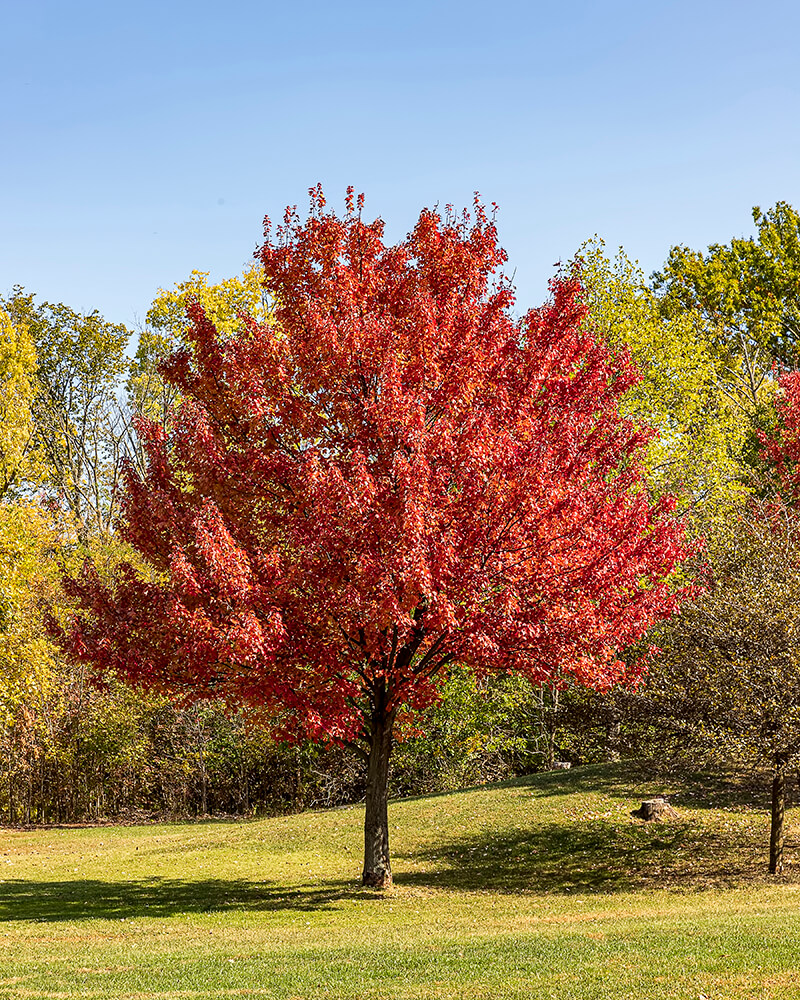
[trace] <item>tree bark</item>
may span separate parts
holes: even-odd
[[[392,882],[389,848],[388,805],[388,779],[394,717],[394,712],[387,713],[385,707],[385,685],[382,680],[375,690],[375,702],[372,715],[372,724],[365,803],[366,807],[365,818],[364,863],[362,885],[377,888],[387,888]]]
[[[615,714],[610,721],[607,728],[606,757],[609,762],[618,762],[621,758],[620,748],[621,736],[621,719]]]
[[[772,798],[771,821],[769,870],[770,874],[780,874],[783,869],[783,852],[785,801],[786,770],[788,755],[783,753],[775,754],[772,788]]]

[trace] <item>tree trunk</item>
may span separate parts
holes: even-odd
[[[559,688],[547,684],[541,684],[538,694],[539,720],[544,770],[554,770],[556,752],[556,725],[559,707]]]
[[[366,792],[364,868],[362,878],[362,885],[379,888],[386,888],[392,884],[389,849],[388,808],[388,780],[394,713],[386,713],[384,706],[384,691],[382,685],[377,694],[375,707],[373,712]]]
[[[607,744],[606,757],[609,762],[618,762],[621,758],[620,748],[621,738],[621,719],[615,714],[611,719],[607,728]]]
[[[769,870],[770,874],[780,874],[783,869],[783,852],[786,774],[787,754],[781,753],[775,755],[774,764],[774,773],[772,787],[772,799]]]

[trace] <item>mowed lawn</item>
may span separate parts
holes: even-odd
[[[800,998],[800,886],[790,862],[783,877],[764,874],[768,828],[766,784],[761,790],[745,775],[685,775],[619,764],[578,768],[457,793],[395,802],[390,807],[396,887],[384,894],[359,889],[363,808],[355,807],[254,821],[0,832],[0,997],[176,998],[180,997],[482,998]],[[681,819],[668,825],[645,825],[629,816],[642,798],[670,792]],[[797,843],[800,811],[789,811],[790,843]],[[800,848],[788,847],[787,858],[800,864]]]

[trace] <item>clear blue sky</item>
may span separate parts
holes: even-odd
[[[307,204],[306,188],[321,180],[330,203],[340,206],[348,183],[367,194],[367,211],[385,218],[390,238],[402,238],[424,204],[470,204],[473,190],[500,204],[498,226],[516,276],[520,308],[540,303],[555,261],[568,258],[594,232],[638,259],[648,273],[660,265],[672,243],[700,247],[752,231],[750,208],[786,200],[800,208],[800,5],[794,0],[647,3],[643,0],[460,2],[285,2],[142,0],[136,3],[32,0],[4,5],[0,58],[3,127],[0,154],[0,292],[19,282],[40,296],[131,324],[144,314],[158,287],[173,285],[196,267],[219,279],[239,273],[260,240],[263,215],[279,216],[287,203]]]

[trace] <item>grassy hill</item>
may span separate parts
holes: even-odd
[[[655,998],[800,998],[800,884],[790,863],[783,877],[766,876],[767,788],[745,775],[664,773],[652,767],[616,763],[551,773],[452,794],[399,801],[389,806],[396,887],[384,895],[359,889],[363,808],[355,807],[254,821],[0,832],[0,997],[183,998],[187,997],[362,998]],[[680,818],[671,824],[645,825],[629,816],[642,798],[668,792]],[[797,840],[800,810],[788,812],[789,843]]]

